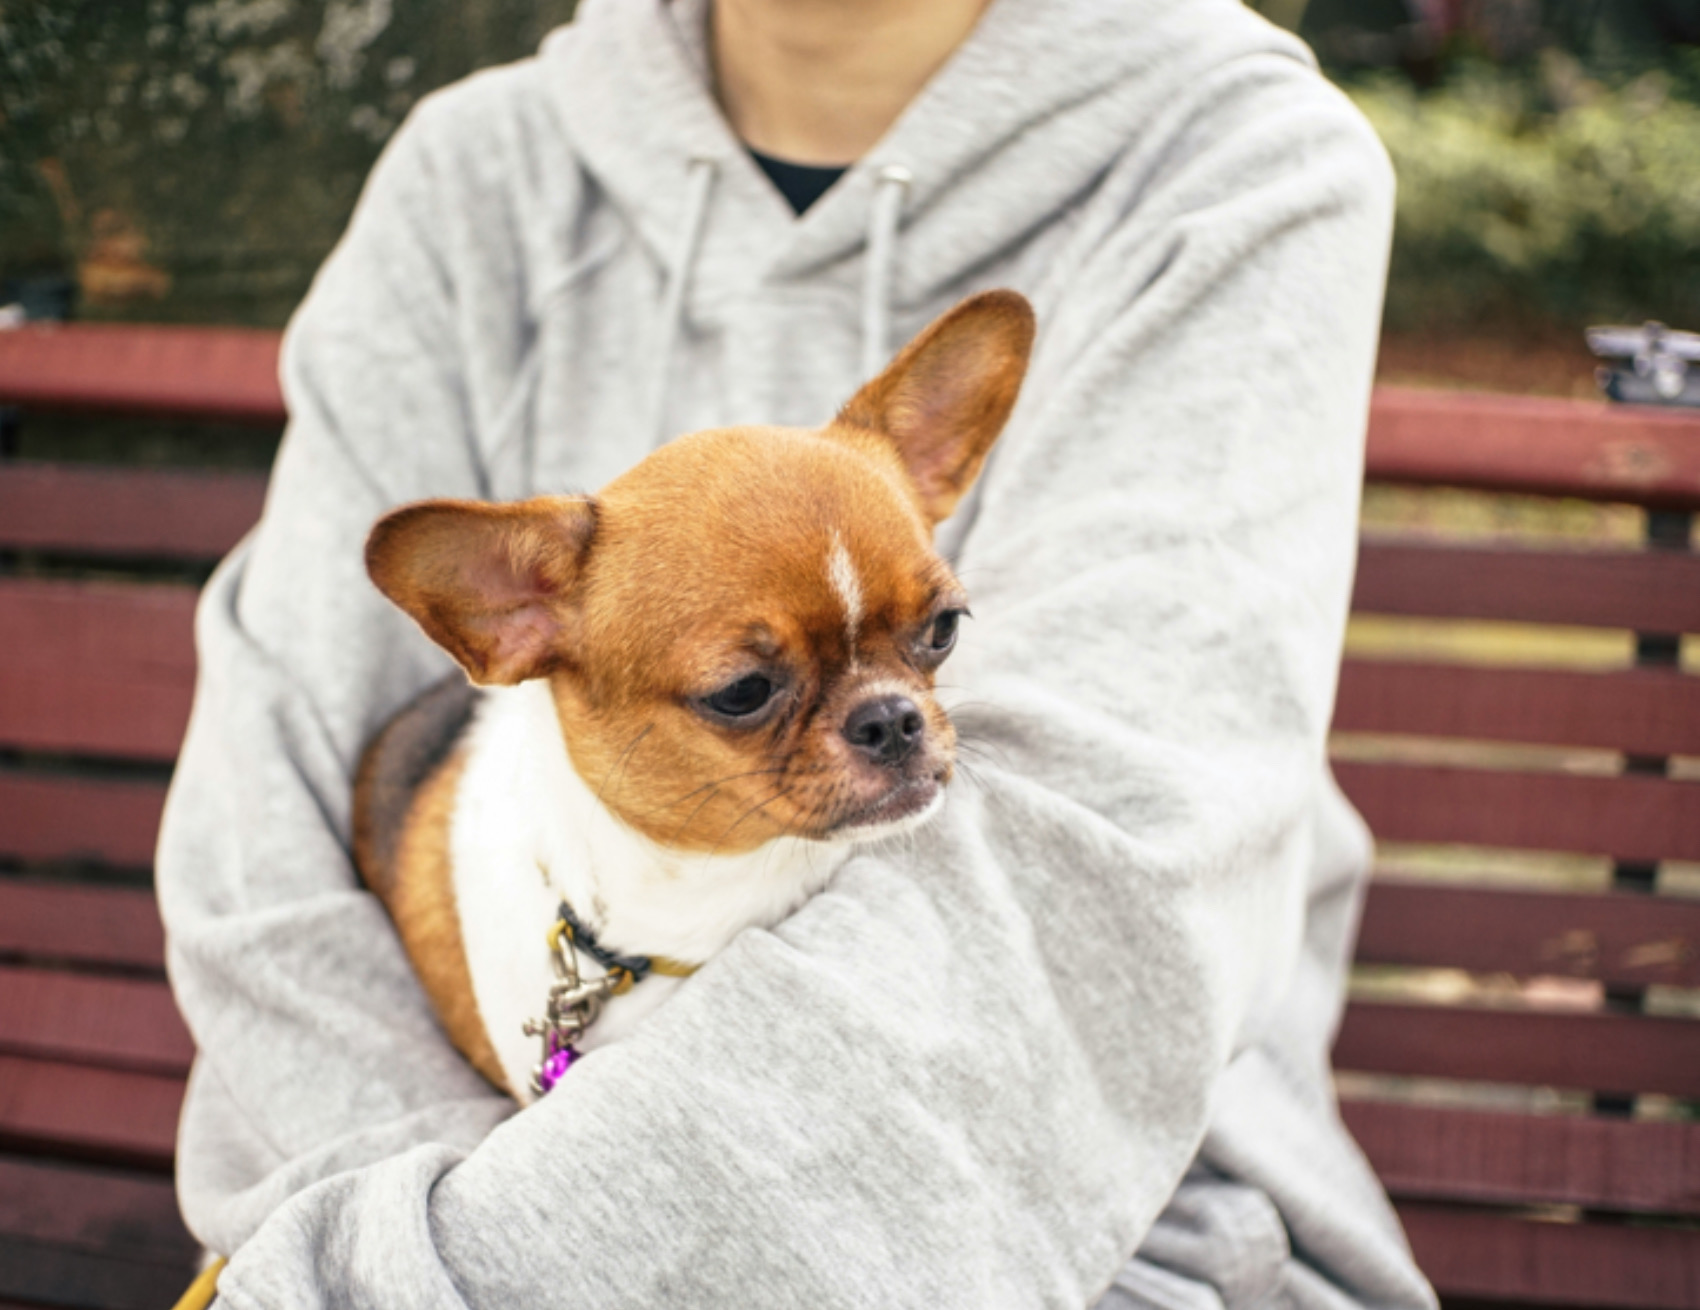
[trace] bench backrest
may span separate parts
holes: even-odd
[[[197,579],[258,517],[265,483],[259,473],[35,463],[7,459],[17,413],[0,413],[0,1302],[148,1310],[177,1302],[200,1255],[178,1214],[170,1173],[178,1113],[193,1048],[164,981],[164,937],[148,881],[168,773],[185,725],[193,681],[192,615]],[[71,410],[281,426],[274,333],[75,326],[0,332],[0,407],[21,406],[23,423],[44,411]]]
[[[1359,951],[1361,982],[1336,1046],[1347,1119],[1397,1200],[1422,1265],[1447,1296],[1569,1305],[1700,1306],[1700,1128],[1700,1021],[1674,1013],[1700,981],[1700,901],[1671,893],[1684,861],[1700,860],[1700,679],[1683,667],[1682,634],[1700,633],[1700,559],[1691,548],[1691,513],[1700,503],[1700,419],[1662,411],[1381,389],[1374,400],[1368,466],[1370,480],[1646,506],[1650,536],[1616,545],[1540,547],[1366,531],[1353,608],[1381,628],[1380,649],[1347,658],[1336,717],[1336,775],[1389,849],[1441,877],[1379,876],[1368,899]],[[0,463],[0,722],[0,946],[0,1256],[9,1201],[41,1187],[40,1168],[7,1151],[167,1169],[190,1044],[164,990],[159,924],[145,887],[167,772],[186,720],[193,678],[192,583],[169,576],[176,565],[204,566],[233,543],[258,514],[264,483],[256,473]],[[0,334],[0,403],[280,423],[273,336],[253,333],[78,327]],[[1559,626],[1552,648],[1510,641],[1512,660],[1441,653],[1410,618]],[[97,1231],[122,1200],[139,1232],[164,1233],[161,1196],[127,1173],[83,1219]],[[1616,632],[1617,668],[1569,653],[1577,629]],[[1516,862],[1507,885],[1505,850],[1588,856]]]
[[[1423,1269],[1451,1297],[1564,1305],[1676,1307],[1700,1302],[1700,1126],[1693,1119],[1700,1088],[1700,884],[1681,890],[1683,863],[1700,859],[1700,683],[1685,635],[1700,632],[1700,557],[1692,547],[1693,511],[1700,506],[1700,415],[1544,401],[1381,392],[1372,431],[1370,476],[1642,507],[1617,540],[1505,544],[1366,531],[1353,607],[1382,648],[1404,636],[1406,652],[1346,660],[1335,718],[1335,773],[1383,843],[1382,870],[1369,895],[1358,948],[1358,985],[1335,1049],[1335,1068],[1373,1077],[1341,1076],[1345,1117],[1397,1202]],[[1555,507],[1524,504],[1527,517],[1553,516]]]

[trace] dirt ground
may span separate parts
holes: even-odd
[[[1499,335],[1446,335],[1429,333],[1387,332],[1382,337],[1377,377],[1384,384],[1595,398],[1599,395],[1595,381],[1596,360],[1588,350],[1581,334],[1552,329],[1532,332],[1524,329]]]

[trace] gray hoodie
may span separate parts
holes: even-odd
[[[1324,750],[1352,571],[1362,442],[1390,218],[1390,171],[1371,133],[1294,42],[1230,0],[1000,0],[884,139],[802,218],[795,218],[728,130],[707,88],[704,0],[592,0],[533,60],[471,78],[423,103],[385,152],[346,235],[290,327],[282,361],[291,419],[262,524],[214,576],[199,613],[200,684],[158,864],[174,983],[199,1048],[181,1129],[180,1191],[191,1228],[230,1263],[220,1298],[246,1306],[1053,1306],[1118,1305],[1429,1305],[1388,1205],[1335,1114],[1326,1063],[1370,843],[1328,775]],[[595,489],[671,434],[731,422],[821,423],[912,332],[967,293],[997,285],[1025,291],[1042,325],[1027,387],[977,494],[943,531],[975,608],[950,667],[967,764],[941,817],[907,851],[857,855],[819,896],[774,930],[744,932],[631,1037],[583,1060],[552,1095],[523,1112],[480,1080],[439,1033],[380,906],[359,888],[348,857],[351,770],[384,718],[449,668],[447,659],[367,584],[360,546],[381,511],[412,498]]]

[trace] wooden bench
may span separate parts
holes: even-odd
[[[1347,659],[1337,717],[1336,773],[1390,852],[1368,900],[1359,952],[1361,983],[1336,1046],[1347,1120],[1394,1196],[1420,1261],[1449,1303],[1700,1308],[1700,1019],[1700,903],[1670,890],[1686,876],[1699,886],[1700,828],[1700,677],[1682,667],[1681,635],[1700,633],[1700,559],[1691,548],[1692,511],[1700,504],[1700,417],[1566,402],[1380,390],[1372,414],[1369,477],[1378,483],[1469,488],[1647,507],[1645,540],[1558,549],[1367,531],[1354,607],[1386,630],[1411,618],[1561,626],[1526,668],[1381,649]],[[196,1259],[169,1189],[175,1120],[192,1049],[163,981],[161,932],[146,883],[163,789],[190,702],[193,582],[259,513],[260,474],[0,460],[0,915],[0,1304],[141,1308],[170,1304]],[[0,333],[0,402],[31,413],[69,409],[279,425],[274,336],[260,333],[85,326]],[[1622,667],[1555,667],[1583,629]],[[1581,855],[1515,857],[1516,884],[1472,875],[1504,863],[1500,850]],[[1427,849],[1444,878],[1393,876]]]
[[[0,1304],[154,1310],[174,1304],[192,1275],[200,1252],[179,1218],[170,1178],[177,1116],[192,1047],[164,980],[163,936],[148,876],[166,781],[186,719],[193,682],[191,623],[196,581],[258,516],[264,481],[259,473],[42,463],[8,458],[24,441],[15,412],[0,427],[0,886]],[[66,410],[122,414],[127,422],[183,416],[281,426],[275,334],[80,327],[0,332],[0,404],[21,407],[21,423],[59,422]]]
[[[1700,879],[1677,896],[1683,863],[1700,860],[1700,684],[1681,635],[1700,632],[1700,558],[1692,548],[1693,512],[1700,503],[1700,414],[1519,399],[1383,393],[1371,424],[1370,477],[1644,506],[1639,538],[1595,548],[1469,545],[1365,535],[1353,609],[1362,614],[1563,626],[1521,646],[1515,666],[1398,659],[1347,659],[1336,712],[1335,773],[1383,843],[1419,843],[1451,846],[1446,882],[1377,877],[1366,908],[1357,954],[1360,975],[1416,968],[1464,971],[1439,978],[1459,1004],[1354,1001],[1334,1049],[1336,1069],[1431,1080],[1417,1101],[1348,1097],[1344,1116],[1397,1202],[1419,1262],[1446,1298],[1578,1306],[1692,1307],[1700,1303],[1700,1007]],[[1504,859],[1495,850],[1549,853],[1519,860],[1524,886],[1475,876]],[[1590,667],[1526,667],[1557,664],[1580,645]],[[1386,735],[1369,752],[1351,734]]]

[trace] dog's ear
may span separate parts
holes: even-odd
[[[935,525],[947,517],[972,484],[1014,406],[1026,370],[1035,330],[1034,312],[1024,297],[1010,289],[980,293],[956,305],[922,331],[881,374],[865,385],[837,416],[836,423],[882,434],[896,447],[919,493],[922,508]]]
[[[577,609],[576,590],[596,524],[596,503],[589,497],[541,497],[508,505],[452,500],[425,501],[394,510],[376,523],[366,543],[366,567],[375,584],[460,663],[476,684],[511,684],[538,677],[570,661],[571,630]]]

